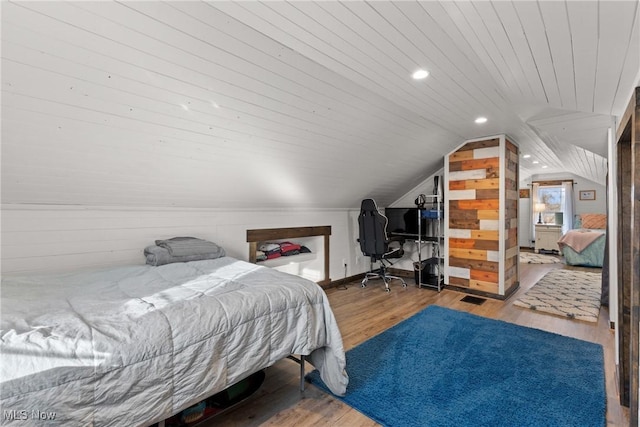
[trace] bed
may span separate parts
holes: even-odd
[[[44,414],[54,414],[55,425],[144,426],[163,420],[291,354],[306,355],[335,394],[344,395],[348,381],[342,338],[325,294],[317,284],[302,278],[228,257],[154,266],[146,265],[122,267],[90,272],[35,277],[3,278],[1,312],[1,404],[4,414],[1,424],[29,425]]]
[[[564,234],[558,242],[559,247],[567,265],[593,267],[602,267],[604,262],[606,235],[606,214],[581,214],[574,217],[574,229]]]

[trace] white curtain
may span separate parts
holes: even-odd
[[[574,197],[573,192],[573,181],[565,181],[561,184],[564,190],[564,204],[562,208],[563,214],[563,220],[562,233],[564,234],[573,228]]]
[[[539,187],[539,183],[532,183],[531,206],[531,217],[532,219],[530,223],[532,240],[535,241],[535,225],[537,222],[538,214],[535,210],[535,206],[539,203],[539,193],[538,195]]]

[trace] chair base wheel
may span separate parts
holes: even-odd
[[[369,279],[382,279],[384,284],[385,292],[391,292],[390,285],[391,281],[395,279],[400,281],[403,288],[407,288],[407,284],[403,278],[396,276],[386,274],[383,268],[382,273],[378,271],[374,271],[366,273],[366,277],[362,280],[361,284],[361,288],[365,288],[367,283]]]

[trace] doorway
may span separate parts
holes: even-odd
[[[640,88],[635,88],[628,108],[624,115],[617,133],[616,155],[617,159],[617,209],[609,212],[617,212],[618,228],[617,263],[613,267],[618,269],[618,310],[617,333],[619,348],[618,370],[619,374],[619,390],[621,404],[630,408],[630,417],[631,425],[638,425],[639,350],[640,292],[640,143]]]

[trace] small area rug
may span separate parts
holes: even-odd
[[[589,322],[597,322],[601,303],[601,273],[589,272],[574,270],[556,269],[550,271],[520,298],[514,302],[514,305],[546,313]]]
[[[520,263],[541,264],[557,263],[561,263],[564,261],[559,257],[551,255],[540,254],[528,252],[520,252]]]
[[[417,314],[346,352],[347,368],[350,379],[346,395],[338,398],[384,426],[548,426],[604,426],[606,414],[603,351],[601,345],[436,306],[430,306]],[[328,391],[314,370],[308,377],[311,382]]]

